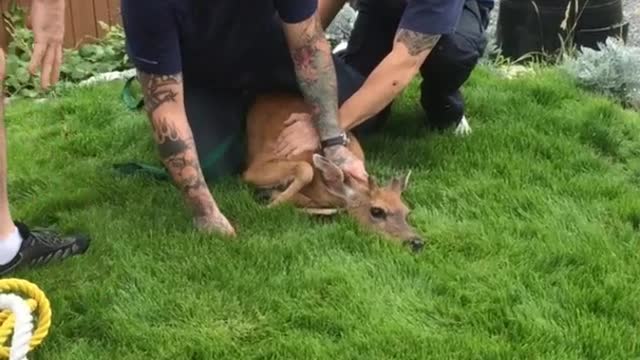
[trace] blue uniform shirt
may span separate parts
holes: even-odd
[[[317,0],[136,0],[121,0],[121,9],[126,39],[127,52],[136,68],[147,73],[165,75],[188,71],[194,76],[211,78],[227,74],[236,70],[242,70],[250,60],[256,56],[255,49],[261,45],[261,38],[268,29],[273,29],[274,20],[278,17],[286,23],[296,23],[308,19],[317,9]]]
[[[425,34],[437,34],[444,35],[453,33],[461,15],[465,2],[470,0],[406,0],[406,6],[400,21],[399,28],[413,31]],[[494,0],[477,0],[479,5],[488,9],[492,9],[494,5]],[[399,1],[397,0],[385,0],[388,1]]]
[[[440,35],[450,34],[454,32],[459,19],[461,15],[465,0],[407,0],[407,4],[400,21],[399,28],[421,33],[426,34],[442,34]]]

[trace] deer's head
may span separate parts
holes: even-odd
[[[410,174],[395,178],[388,184],[380,187],[372,176],[367,184],[354,179],[344,173],[341,169],[326,158],[320,155],[314,155],[313,162],[325,186],[330,193],[341,200],[348,213],[367,229],[375,231],[400,244],[407,245],[414,251],[420,251],[424,245],[424,241],[407,221],[410,210],[402,199],[402,194],[407,188]]]

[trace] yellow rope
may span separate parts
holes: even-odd
[[[30,343],[29,351],[40,345],[48,333],[51,322],[51,312],[50,303],[42,290],[34,284],[28,281],[20,279],[0,279],[0,293],[12,293],[19,296],[21,295],[27,299],[27,303],[32,313],[37,310],[37,324],[34,324],[34,331]],[[9,359],[10,348],[5,345],[9,343],[10,336],[13,331],[15,321],[15,317],[9,310],[0,312],[0,359]]]

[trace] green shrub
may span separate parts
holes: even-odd
[[[588,48],[582,48],[575,57],[566,57],[560,66],[565,71],[584,88],[616,99],[625,105],[640,109],[640,47],[625,46],[620,40],[609,38],[605,44],[600,44],[598,51]]]
[[[124,32],[120,26],[110,26],[101,22],[100,25],[107,35],[89,44],[85,44],[75,49],[64,49],[64,62],[61,67],[60,82],[53,88],[54,92],[61,89],[70,84],[79,82],[101,73],[113,71],[118,71],[130,68],[124,45]],[[7,67],[5,85],[6,96],[26,97],[33,98],[44,94],[39,85],[39,76],[31,76],[28,71],[28,67],[32,52],[34,39],[33,34],[26,26],[26,14],[20,7],[14,6],[3,16],[12,40],[7,49]]]

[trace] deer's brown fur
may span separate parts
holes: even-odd
[[[385,235],[396,242],[409,244],[415,251],[422,248],[423,242],[412,227],[407,223],[409,209],[403,201],[401,196],[407,185],[409,175],[393,179],[387,186],[379,186],[372,177],[368,183],[357,181],[344,173],[326,158],[316,153],[308,152],[287,160],[280,159],[275,156],[274,149],[277,138],[284,128],[284,123],[292,113],[309,113],[310,109],[300,97],[282,94],[271,94],[258,97],[249,111],[247,120],[248,166],[243,175],[243,180],[259,188],[271,191],[271,199],[270,206],[286,203],[311,211],[321,209],[344,209],[362,225]],[[357,139],[350,133],[349,150],[357,157],[364,161],[364,153]]]

